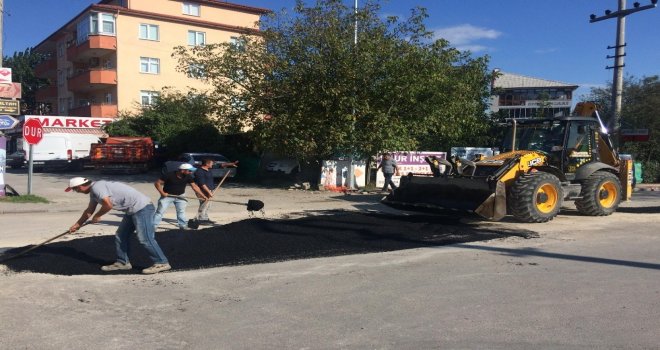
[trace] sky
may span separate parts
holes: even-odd
[[[616,18],[589,24],[589,14],[602,16],[607,8],[615,12],[619,0],[381,0],[383,18],[393,15],[402,18],[409,16],[411,8],[419,6],[427,9],[429,16],[424,25],[437,37],[449,40],[451,45],[457,48],[471,51],[474,56],[490,56],[490,69],[498,68],[505,72],[579,85],[575,100],[588,93],[591,87],[600,87],[611,82],[613,70],[604,68],[613,65],[613,60],[605,57],[614,54],[614,50],[606,48],[616,44]],[[6,56],[36,45],[89,5],[98,1],[86,0],[4,0],[3,52]],[[626,52],[624,73],[639,78],[646,76],[660,75],[660,36],[658,32],[660,21],[660,7],[638,12],[626,17]],[[231,0],[235,3],[276,10],[293,7],[295,0]],[[650,0],[638,0],[642,6],[650,4]],[[625,5],[632,9],[634,0],[628,0]],[[345,0],[348,6],[353,6],[355,0]],[[358,0],[358,6],[365,1]]]

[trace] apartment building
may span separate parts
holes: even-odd
[[[494,73],[498,74],[497,78],[492,82],[491,89],[492,93],[490,110],[495,113],[501,111],[507,118],[523,118],[539,116],[549,117],[563,115],[570,115],[573,98],[573,92],[577,89],[578,85],[543,79],[505,72],[495,69]]]
[[[192,46],[236,40],[240,34],[257,31],[256,21],[269,10],[216,0],[103,0],[89,6],[36,46],[35,51],[45,54],[47,59],[35,68],[35,74],[39,77],[48,79],[50,85],[36,92],[37,102],[49,104],[50,114],[90,117],[116,117],[119,111],[134,111],[141,105],[152,103],[164,86],[184,91],[190,88],[203,89],[208,88],[202,82],[176,70],[177,62],[171,55],[175,46]]]

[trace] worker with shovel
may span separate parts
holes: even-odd
[[[142,270],[143,274],[152,274],[171,269],[167,259],[155,239],[153,220],[155,209],[150,198],[124,183],[107,181],[92,181],[82,177],[74,177],[70,181],[66,192],[73,191],[90,195],[90,201],[88,206],[75,224],[70,227],[69,232],[75,232],[87,222],[96,223],[100,221],[102,216],[113,209],[125,212],[121,222],[115,234],[115,240],[117,256],[117,262],[100,268],[104,271],[128,270],[133,269],[129,261],[129,237],[133,232],[137,233],[138,240],[145,248],[154,264]],[[101,204],[101,208],[94,214],[97,204]]]
[[[211,170],[215,162],[211,159],[203,159],[201,165],[194,174],[194,181],[207,198],[206,200],[199,199],[199,205],[198,213],[195,219],[199,224],[212,224],[216,223],[209,219],[208,215],[208,211],[211,205],[211,200],[215,192],[221,185],[221,182],[216,188],[214,185],[214,179]],[[237,167],[238,160],[234,162],[225,162],[220,164],[220,168]],[[223,181],[229,173],[227,170]]]
[[[197,196],[200,200],[206,200],[207,198],[194,181],[193,172],[198,169],[187,163],[182,163],[176,171],[164,174],[160,178],[155,181],[154,185],[161,197],[158,202],[158,206],[154,218],[154,228],[159,225],[167,208],[173,203],[175,206],[178,226],[180,230],[189,230],[188,223],[185,212],[187,204],[187,200],[183,197],[187,185],[190,185]]]

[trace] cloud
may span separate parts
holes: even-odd
[[[540,48],[542,49],[538,49],[534,50],[534,53],[537,54],[546,54],[556,52],[560,50],[556,48]]]
[[[492,29],[477,27],[470,24],[463,24],[453,27],[439,28],[434,30],[434,39],[438,39],[442,38],[447,40],[459,50],[469,50],[473,52],[490,50],[487,46],[475,43],[480,40],[493,40],[498,38],[503,34],[496,30]]]

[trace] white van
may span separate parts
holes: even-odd
[[[42,140],[37,144],[33,146],[33,168],[39,170],[59,170],[63,169],[82,170],[89,160],[91,144],[100,142],[99,136],[92,134],[82,134],[51,132],[44,134]],[[23,149],[26,153],[26,166],[28,161],[28,156],[29,145],[23,140]]]

